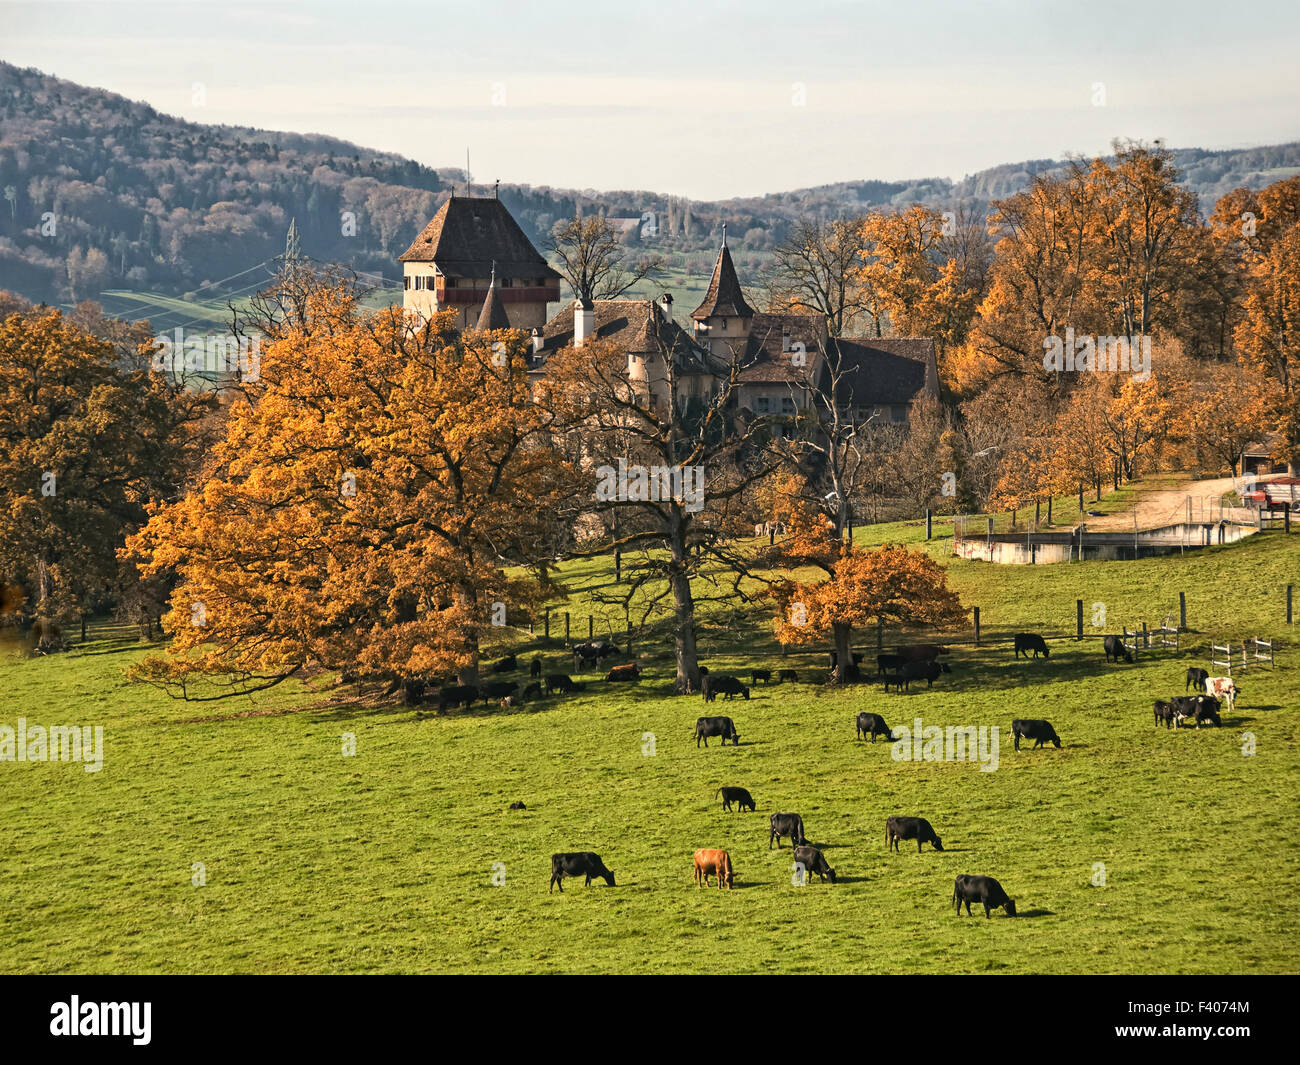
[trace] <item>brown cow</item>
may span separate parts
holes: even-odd
[[[616,666],[611,669],[605,678],[607,682],[636,682],[640,676],[639,664],[635,663]]]
[[[711,874],[717,877],[719,890],[723,887],[724,879],[727,889],[733,888],[734,874],[728,852],[720,849],[700,849],[694,853],[694,881],[697,886],[708,886],[708,879]]]

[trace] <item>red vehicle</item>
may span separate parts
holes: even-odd
[[[1300,478],[1288,477],[1261,483],[1255,491],[1244,493],[1243,499],[1247,504],[1266,510],[1291,510],[1300,513]]]

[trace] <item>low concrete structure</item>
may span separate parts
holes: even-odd
[[[1085,524],[1070,531],[1009,533],[955,537],[952,552],[959,557],[1002,564],[1044,564],[1075,561],[1114,560],[1130,560],[1236,542],[1259,531],[1256,527],[1226,522],[1213,523],[1185,523],[1132,532],[1088,532]]]

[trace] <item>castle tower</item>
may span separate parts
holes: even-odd
[[[744,349],[756,313],[746,301],[726,242],[726,227],[724,223],[721,247],[708,289],[702,302],[691,314],[695,324],[695,339],[708,347],[712,353],[723,357]]]
[[[497,197],[452,197],[446,202],[398,261],[403,263],[404,284],[403,305],[406,311],[424,320],[437,311],[455,310],[457,328],[468,329],[476,327],[490,292],[499,308],[488,315],[507,319],[509,326],[526,330],[547,324],[547,304],[560,298],[559,274],[547,263]]]

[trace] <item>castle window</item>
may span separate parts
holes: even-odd
[[[782,399],[782,413],[785,415],[792,415],[796,413],[796,406],[793,399],[788,397]]]
[[[757,397],[756,402],[756,413],[763,414],[771,413],[771,400],[767,397]]]
[[[408,291],[411,287],[411,278],[408,276],[404,276],[404,289]]]
[[[447,278],[445,282],[445,287],[452,288],[457,287],[457,279],[453,278]]]

